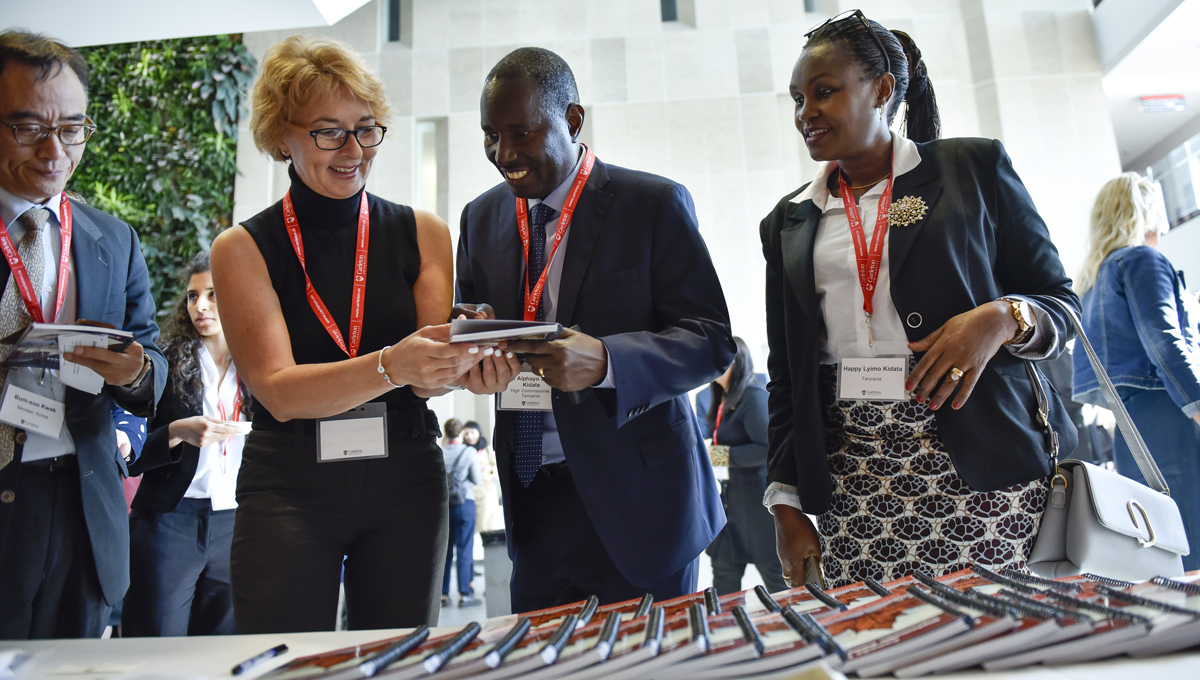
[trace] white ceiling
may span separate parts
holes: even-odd
[[[365,4],[369,0],[190,0],[186,2],[167,2],[163,0],[55,0],[50,4],[33,0],[0,0],[0,29],[19,28],[47,34],[75,47],[127,42],[332,25]]]
[[[1171,140],[1181,128],[1191,128],[1200,115],[1200,0],[1184,0],[1175,9],[1114,67],[1103,77],[1103,84],[1116,136],[1122,164],[1129,170],[1141,170],[1145,168],[1129,166],[1133,161],[1145,161],[1144,156],[1161,143]],[[1182,93],[1187,99],[1187,109],[1181,112],[1141,113],[1140,96]]]

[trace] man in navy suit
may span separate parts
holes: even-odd
[[[719,376],[735,355],[728,314],[718,278],[698,229],[692,200],[685,187],[664,178],[604,164],[577,141],[585,118],[572,73],[563,59],[545,49],[521,48],[503,58],[488,75],[480,102],[486,155],[506,180],[468,204],[462,213],[455,294],[459,302],[491,304],[497,318],[554,321],[568,328],[556,341],[513,341],[507,349],[522,355],[532,370],[516,382],[545,380],[553,410],[498,410],[494,435],[513,570],[511,588],[513,611],[528,611],[596,596],[606,603],[649,594],[660,600],[696,590],[698,556],[726,523],[697,422],[686,399],[688,391]]]
[[[65,420],[55,433],[0,424],[0,639],[98,637],[106,626],[111,606],[121,601],[129,583],[129,545],[127,510],[122,482],[127,466],[116,442],[112,406],[113,402],[139,416],[150,416],[165,384],[166,362],[154,343],[158,335],[147,270],[132,228],[115,218],[64,196],[63,190],[78,163],[94,126],[86,116],[88,69],[80,53],[41,35],[12,31],[0,34],[0,239],[11,239],[20,268],[0,258],[0,335],[7,335],[40,318],[48,322],[99,321],[131,332],[136,340],[121,352],[87,346],[66,354],[66,359],[94,370],[104,379],[97,395],[62,384],[58,370],[19,368],[0,370],[9,398],[17,386],[60,408]],[[62,249],[68,250],[66,271],[60,269]]]

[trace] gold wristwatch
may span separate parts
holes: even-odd
[[[1020,328],[1016,336],[1004,343],[1006,345],[1025,341],[1032,333],[1037,322],[1031,306],[1026,300],[1015,298],[1003,297],[998,300],[1006,303],[1011,306],[1012,315],[1018,323]]]

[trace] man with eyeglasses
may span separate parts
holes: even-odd
[[[105,382],[96,395],[61,383],[58,370],[0,367],[0,421],[7,401],[21,395],[40,401],[62,419],[59,427],[23,428],[0,423],[0,639],[100,637],[113,605],[123,598],[129,583],[128,522],[122,480],[127,471],[115,439],[111,407],[114,403],[140,416],[150,416],[166,382],[167,363],[155,345],[158,333],[146,266],[130,226],[63,193],[95,126],[86,115],[88,68],[78,51],[39,35],[11,30],[0,34],[0,251],[0,281],[5,282],[0,302],[0,338],[16,333],[33,321],[68,324],[89,319],[132,332],[136,340],[122,352],[80,346],[62,358],[97,372]]]

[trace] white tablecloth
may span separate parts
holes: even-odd
[[[234,665],[281,643],[288,644],[289,652],[237,677],[251,679],[298,657],[402,635],[402,630],[365,631],[255,635],[216,637],[152,638],[92,640],[0,641],[0,652],[17,649],[33,653],[34,657],[19,669],[16,680],[181,680],[197,678],[231,678],[230,670]],[[950,680],[990,678],[996,680],[1170,680],[1200,678],[1200,651],[1146,660],[1119,659],[1073,666],[1028,668],[1015,671],[986,674],[980,670],[936,677]],[[433,630],[434,635],[453,632],[452,627]]]

